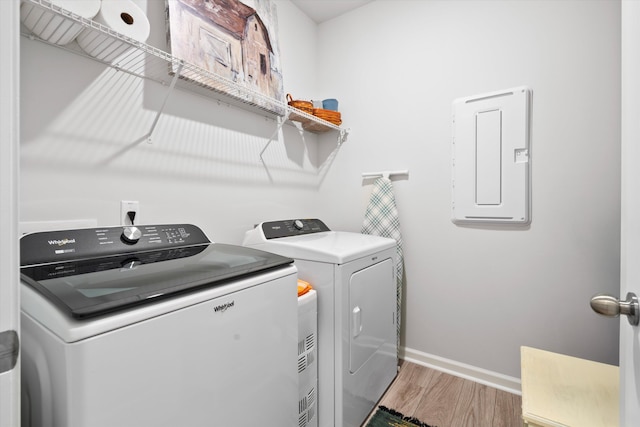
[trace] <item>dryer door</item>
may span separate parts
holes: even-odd
[[[394,319],[390,318],[394,313],[392,308],[396,298],[393,277],[394,272],[392,259],[387,259],[383,261],[356,272],[351,277],[349,283],[350,324],[349,365],[349,371],[353,374],[393,336]]]

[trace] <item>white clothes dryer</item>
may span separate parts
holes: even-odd
[[[350,232],[332,231],[319,219],[298,219],[263,222],[247,232],[243,244],[294,259],[299,278],[312,284],[318,295],[318,421],[320,427],[360,427],[397,374],[398,363],[397,354],[395,255],[396,242],[392,239]]]

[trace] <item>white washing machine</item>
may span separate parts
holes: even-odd
[[[395,271],[396,242],[392,239],[350,232],[332,231],[319,219],[299,219],[264,222],[246,233],[243,244],[294,259],[299,278],[309,282],[318,293],[318,420],[320,427],[360,427],[397,374],[396,282]]]
[[[183,225],[148,225],[136,227],[108,227],[27,234],[21,238],[22,310],[22,427],[142,427],[255,426],[259,425],[294,426],[298,424],[297,321],[297,273],[292,259],[246,247],[211,243],[197,226]]]

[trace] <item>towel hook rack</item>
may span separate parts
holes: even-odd
[[[370,172],[366,172],[362,173],[362,177],[365,178],[374,178],[383,177],[388,179],[392,176],[399,175],[404,175],[409,176],[409,170],[399,170],[397,171],[390,171]]]

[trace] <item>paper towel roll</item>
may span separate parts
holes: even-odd
[[[21,20],[30,31],[43,40],[60,45],[66,45],[74,40],[84,27],[80,24],[55,13],[29,3],[22,2],[20,10]],[[66,10],[86,19],[93,19],[100,9],[101,4],[101,0],[50,0],[51,4]]]
[[[144,12],[130,0],[103,0],[100,10],[93,20],[125,36],[145,43],[150,33],[150,24]],[[131,48],[130,44],[92,29],[85,29],[77,36],[77,41],[83,50],[92,56],[107,62],[112,62]]]

